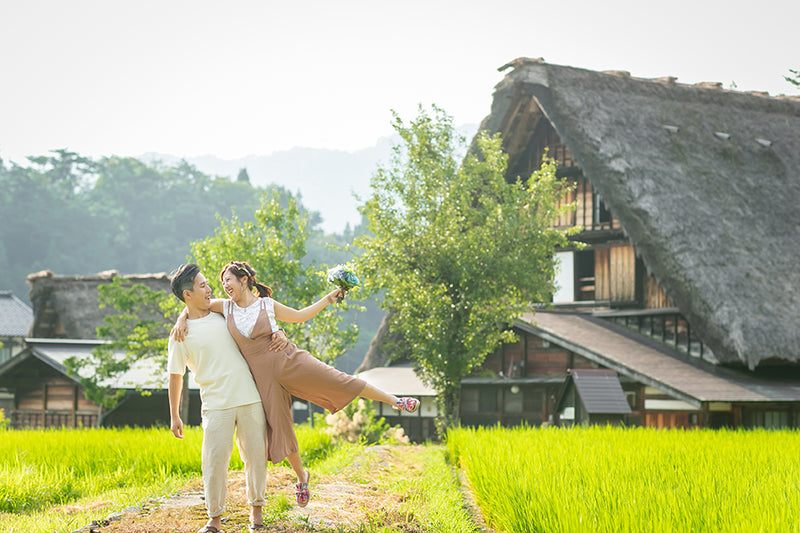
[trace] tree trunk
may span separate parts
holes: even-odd
[[[444,438],[448,429],[460,426],[460,395],[461,389],[460,382],[449,382],[437,396],[439,415],[436,422],[438,435],[440,439]]]

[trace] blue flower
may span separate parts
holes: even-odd
[[[338,265],[328,270],[327,277],[327,281],[342,289],[348,291],[353,288],[360,285],[360,281],[356,274],[345,265]]]

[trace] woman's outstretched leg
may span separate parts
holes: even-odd
[[[408,411],[413,413],[419,408],[419,402],[416,398],[399,397],[385,392],[367,383],[364,387],[359,396],[363,398],[382,402],[387,404],[396,409]]]

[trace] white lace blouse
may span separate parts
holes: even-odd
[[[234,324],[239,332],[246,337],[250,338],[253,330],[257,322],[261,307],[261,303],[263,300],[273,333],[279,329],[275,318],[274,305],[274,300],[268,297],[266,298],[260,298],[248,307],[240,307],[234,302],[232,302]],[[229,306],[227,302],[223,306],[223,314],[227,320]]]

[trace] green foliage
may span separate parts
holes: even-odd
[[[506,428],[458,429],[447,433],[447,445],[453,458],[466,474],[489,526],[499,531],[590,531],[597,532],[642,531],[787,531],[787,524],[795,524],[800,501],[800,431],[739,430],[735,431],[631,429],[593,426],[569,428]]]
[[[109,157],[93,160],[65,150],[57,150],[46,156],[29,157],[30,166],[6,165],[0,160],[0,252],[0,287],[10,289],[22,297],[27,294],[26,275],[46,268],[60,274],[88,274],[112,269],[129,273],[167,271],[186,257],[190,241],[210,235],[217,223],[215,215],[230,216],[232,204],[244,213],[251,213],[257,208],[260,189],[255,188],[248,182],[234,182],[227,178],[214,178],[204,174],[184,161],[169,168],[159,164],[149,165],[133,158]]]
[[[357,402],[352,402],[343,409],[332,414],[328,414],[324,419],[326,432],[333,437],[334,442],[341,442],[358,443],[366,445],[375,444],[408,444],[409,440],[400,426],[391,427],[383,417],[376,416],[373,401],[359,398]]]
[[[334,287],[327,285],[325,278],[326,268],[313,261],[304,264],[309,233],[308,215],[292,196],[282,196],[278,190],[271,190],[262,195],[260,207],[255,212],[253,222],[244,222],[235,216],[229,220],[221,220],[213,236],[192,243],[191,251],[195,261],[202,269],[218,297],[226,297],[221,289],[219,275],[223,267],[231,260],[247,261],[257,272],[257,280],[273,289],[273,299],[294,308],[301,309],[317,300]],[[354,342],[358,333],[355,324],[340,331],[341,311],[348,306],[344,305],[327,308],[310,321],[298,324],[282,324],[291,340],[325,362],[332,362]]]
[[[7,430],[9,425],[10,421],[6,418],[4,410],[0,407],[0,431],[2,431]]]
[[[293,198],[275,188],[263,194],[260,207],[254,214],[254,222],[244,222],[235,215],[229,220],[219,218],[219,226],[213,236],[192,243],[191,248],[195,261],[202,269],[219,296],[225,297],[220,287],[218,272],[231,260],[247,260],[259,273],[259,280],[272,288],[276,299],[289,306],[302,308],[319,298],[328,290],[323,271],[312,261],[309,265],[302,264],[308,232],[308,215]],[[89,399],[107,408],[113,407],[124,396],[124,390],[115,388],[115,379],[141,360],[152,358],[157,362],[158,375],[153,376],[153,384],[161,386],[166,368],[168,333],[183,305],[169,293],[154,291],[142,284],[135,284],[117,277],[109,284],[99,286],[99,305],[114,307],[118,313],[104,318],[104,324],[98,328],[98,337],[109,341],[94,349],[91,358],[66,360],[65,366],[70,375],[79,377]],[[287,334],[294,342],[327,362],[332,362],[354,342],[358,332],[355,324],[340,330],[341,315],[338,309],[328,308],[311,321],[301,324],[284,324]]]
[[[104,325],[97,327],[98,337],[109,341],[93,350],[91,358],[68,358],[64,364],[68,374],[79,378],[85,390],[86,397],[98,405],[111,409],[124,395],[126,390],[114,388],[114,378],[127,371],[140,360],[155,359],[157,374],[152,376],[153,388],[161,387],[166,369],[166,359],[169,324],[173,323],[181,309],[179,302],[168,293],[153,290],[143,284],[115,277],[112,282],[98,287],[99,307],[113,306],[119,313],[103,318]]]
[[[789,69],[791,76],[784,76],[784,79],[788,82],[797,87],[800,87],[800,69],[797,70]]]
[[[464,141],[455,137],[451,118],[435,106],[433,118],[423,110],[408,126],[396,114],[394,127],[405,143],[395,147],[391,167],[378,169],[372,180],[372,194],[361,210],[368,220],[370,233],[355,240],[364,252],[357,264],[367,292],[384,291],[383,307],[392,312],[392,330],[401,334],[415,361],[418,372],[439,392],[440,423],[445,427],[458,422],[460,380],[480,364],[501,341],[511,340],[505,328],[534,302],[548,301],[553,289],[554,247],[567,244],[567,233],[550,228],[553,221],[571,206],[559,207],[557,201],[564,196],[567,185],[556,179],[554,163],[546,163],[528,179],[506,180],[506,158],[499,135],[479,134],[476,148],[460,165],[456,158]]]
[[[17,430],[4,433],[0,443],[0,531],[73,531],[114,511],[174,492],[190,479],[201,475],[202,429],[186,427],[183,439],[176,439],[167,428],[52,430]],[[297,435],[305,463],[311,467],[334,451],[330,437],[321,429],[304,426],[297,426]],[[87,500],[91,502],[111,500],[113,507],[99,511],[100,516],[85,512],[80,513],[53,507]],[[235,447],[230,462],[230,469],[240,470],[245,467]]]

